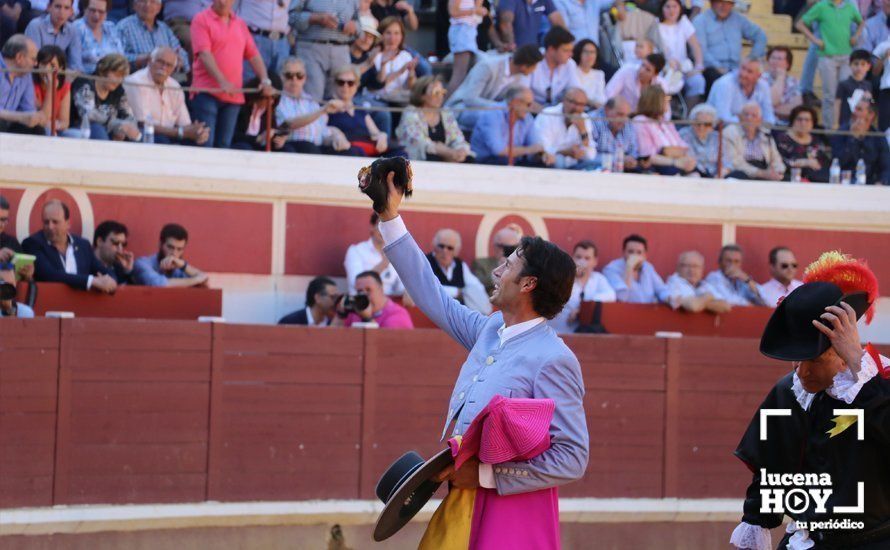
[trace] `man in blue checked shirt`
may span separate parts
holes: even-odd
[[[162,0],[134,0],[133,6],[136,13],[125,18],[118,22],[116,29],[124,48],[124,53],[131,65],[131,72],[143,68],[149,61],[153,50],[157,47],[164,46],[169,47],[178,53],[180,61],[179,71],[187,74],[190,70],[190,64],[187,53],[168,25],[157,19],[162,7]]]
[[[394,174],[390,173],[388,179],[389,194],[386,206],[380,213],[379,228],[385,242],[384,252],[419,308],[442,329],[470,352],[461,368],[449,402],[442,438],[451,430],[453,436],[464,434],[471,422],[495,395],[516,398],[552,399],[556,405],[550,429],[551,447],[531,460],[484,465],[475,456],[455,471],[452,465],[438,474],[438,481],[448,480],[451,487],[464,488],[482,487],[495,490],[501,495],[519,494],[563,485],[583,477],[588,462],[589,440],[583,403],[584,384],[578,359],[545,321],[559,313],[571,294],[576,268],[571,257],[555,245],[538,237],[524,237],[518,248],[493,271],[494,288],[489,301],[500,310],[487,316],[467,308],[444,291],[427,258],[409,233],[399,212],[402,196],[393,183]],[[558,516],[558,503],[554,499],[554,517]]]

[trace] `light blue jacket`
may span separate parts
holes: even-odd
[[[505,495],[528,492],[565,484],[583,477],[588,462],[589,442],[583,403],[584,385],[578,360],[573,353],[545,322],[508,340],[501,346],[498,330],[504,325],[502,314],[498,312],[485,316],[464,306],[444,292],[427,259],[410,234],[406,233],[385,247],[384,251],[416,304],[428,317],[470,352],[460,371],[449,403],[443,436],[450,422],[456,418],[453,434],[463,434],[475,417],[494,395],[517,398],[548,398],[555,401],[556,406],[551,426],[551,448],[529,461],[500,464],[494,471],[498,494]]]

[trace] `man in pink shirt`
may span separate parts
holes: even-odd
[[[346,326],[351,326],[355,323],[375,321],[380,328],[399,329],[414,329],[410,315],[406,309],[393,301],[384,294],[381,276],[375,271],[366,271],[361,273],[356,277],[355,284],[356,293],[367,295],[370,303],[366,309],[358,313],[351,313],[341,322]],[[343,315],[342,302],[338,306],[338,315]],[[338,325],[340,320],[338,317],[333,324]]]
[[[247,60],[261,82],[260,88],[265,95],[271,95],[273,90],[271,81],[268,77],[265,65],[245,22],[232,12],[233,0],[213,0],[211,6],[196,15],[191,24],[192,47],[194,52],[193,77],[192,86],[222,91],[195,93],[192,97],[193,118],[206,124],[211,135],[205,145],[220,148],[230,147],[240,106],[245,102],[244,94],[238,91],[242,86],[243,61]]]
[[[795,278],[798,270],[798,263],[794,253],[788,248],[781,245],[772,249],[769,253],[771,279],[760,285],[760,294],[767,306],[776,307],[779,301],[792,291],[804,283]]]

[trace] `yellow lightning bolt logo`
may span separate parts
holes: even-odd
[[[858,417],[855,415],[841,415],[833,418],[831,422],[834,422],[835,426],[826,432],[832,438],[843,432],[857,422]]]

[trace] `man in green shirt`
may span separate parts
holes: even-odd
[[[794,26],[819,48],[818,69],[822,83],[822,116],[826,128],[833,128],[833,103],[838,83],[850,76],[848,60],[853,47],[858,42],[863,26],[863,20],[856,5],[845,0],[820,0]],[[815,36],[811,28],[813,23],[817,23],[822,38]],[[850,32],[855,22],[855,32]]]

